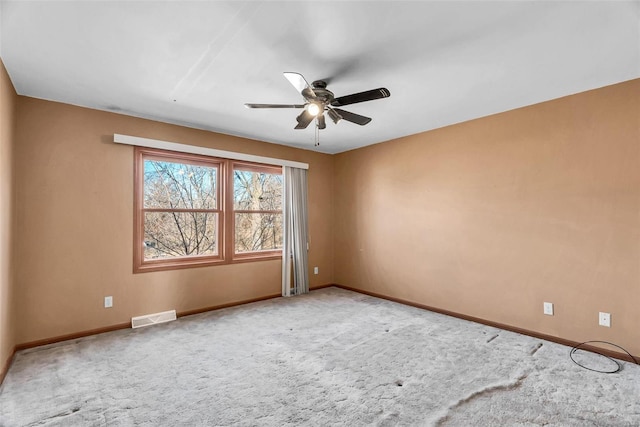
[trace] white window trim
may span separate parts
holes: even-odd
[[[221,150],[172,142],[171,142],[119,134],[114,134],[114,142],[120,144],[147,147],[186,153],[203,155],[243,161],[281,166],[286,166],[304,169],[309,169],[309,164],[281,159],[272,158],[247,154]]]

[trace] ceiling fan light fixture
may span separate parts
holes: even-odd
[[[327,113],[333,122],[336,124],[342,119],[342,116],[334,110],[330,108],[329,108]]]
[[[318,115],[322,110],[321,106],[316,103],[312,102],[310,102],[306,107],[307,112],[314,117]]]

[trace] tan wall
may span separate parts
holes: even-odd
[[[335,280],[339,284],[576,341],[607,340],[640,354],[640,154],[640,80],[636,80],[340,154],[335,157],[334,198],[334,224]],[[599,310],[612,313],[612,328],[598,327]],[[553,317],[542,315],[543,301],[554,302],[556,313]]]
[[[19,289],[17,307],[20,316],[16,342],[23,343],[128,322],[132,316],[174,309],[179,312],[277,294],[281,288],[281,261],[277,260],[139,274],[132,274],[133,222],[133,147],[113,144],[113,133],[126,134],[309,163],[309,213],[310,235],[309,267],[320,266],[320,275],[310,275],[311,286],[333,283],[331,229],[333,158],[328,155],[109,113],[18,96],[16,161],[18,230],[16,276]],[[114,308],[103,309],[103,297],[113,295]]]
[[[15,104],[17,96],[3,64],[0,59],[0,376],[7,360],[12,355],[15,343],[14,338],[13,305],[12,303],[14,287],[12,261],[12,247],[14,235],[14,219],[13,212],[14,208],[13,175],[14,127]]]
[[[632,95],[640,90],[640,79],[569,97],[333,156],[18,96],[14,171],[17,215],[15,268],[16,302],[10,306],[11,280],[2,275],[0,292],[2,355],[13,345],[128,322],[131,316],[171,309],[184,311],[280,293],[280,261],[270,261],[132,275],[132,148],[111,143],[114,132],[310,163],[309,190],[311,247],[309,267],[320,266],[320,275],[310,275],[312,287],[333,282],[576,341],[599,339],[613,341],[640,355],[638,336],[640,285],[640,101]],[[7,132],[12,100],[5,73],[2,77],[2,169],[2,250],[9,252],[11,228],[4,202],[11,203],[11,171],[5,152],[12,149]],[[597,311],[612,312],[612,329],[597,327]],[[542,301],[555,302],[555,317],[542,315]],[[14,341],[9,314],[12,306],[19,317]],[[114,308],[102,308],[104,295],[114,295]]]

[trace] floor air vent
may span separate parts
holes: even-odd
[[[132,317],[131,322],[132,328],[138,328],[171,321],[176,320],[176,312],[177,311],[173,310],[157,313],[134,317]]]

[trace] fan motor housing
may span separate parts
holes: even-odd
[[[324,104],[330,104],[334,99],[334,94],[330,91],[326,89],[327,83],[321,80],[317,80],[312,83],[312,89],[315,96],[312,94],[310,89],[308,88],[303,89],[302,94],[307,101],[314,102],[320,102]]]
[[[312,82],[311,86],[315,89],[325,89],[327,85],[327,84],[325,81],[321,80],[317,80],[313,82]]]

